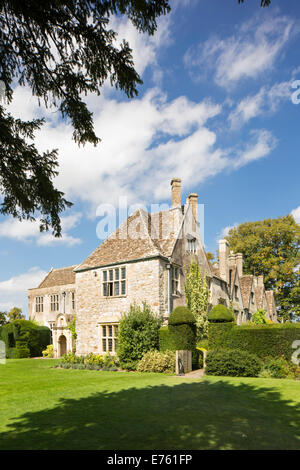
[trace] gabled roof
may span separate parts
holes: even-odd
[[[100,266],[158,256],[166,257],[167,258],[171,256],[178,234],[174,228],[176,225],[175,219],[176,213],[173,209],[152,214],[150,214],[140,209],[138,209],[112,234],[90,255],[75,269],[78,271]]]
[[[242,296],[243,304],[244,308],[248,308],[249,306],[250,299],[250,295],[252,288],[253,280],[253,276],[251,275],[245,275],[241,277],[240,278],[240,284]]]
[[[75,284],[75,275],[74,268],[77,266],[75,265],[71,266],[57,269],[51,269],[50,271],[43,280],[38,287],[39,288],[44,288],[57,286],[71,284]]]

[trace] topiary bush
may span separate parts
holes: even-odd
[[[258,376],[262,367],[262,362],[256,355],[248,353],[247,351],[231,350],[223,349],[213,351],[209,351],[206,360],[206,367],[205,371],[208,375],[225,376],[254,377]]]
[[[221,304],[214,306],[210,311],[208,315],[208,321],[214,323],[218,323],[233,322],[235,318],[231,310],[230,310],[224,305]]]
[[[226,348],[227,343],[228,335],[230,335],[231,331],[235,324],[233,322],[217,323],[211,323],[210,321],[208,329],[208,350],[212,350],[220,348]]]
[[[47,327],[40,326],[31,321],[22,319],[9,323],[1,328],[1,339],[5,342],[7,354],[7,357],[11,358],[12,357],[16,358],[21,357],[34,357],[41,356],[43,351],[50,342],[50,329]],[[15,350],[21,350],[19,353]]]
[[[123,314],[120,321],[119,344],[117,353],[119,358],[121,367],[124,369],[135,370],[139,361],[140,361],[145,353],[151,350],[159,349],[159,331],[160,330],[162,319],[152,312],[150,306],[144,302],[142,308],[136,304],[130,306],[129,312]]]
[[[150,351],[146,353],[138,364],[137,371],[142,372],[147,372],[170,373],[175,373],[175,364],[176,356],[174,351],[167,351],[163,352],[155,351]]]
[[[171,351],[175,351],[176,349],[173,339],[172,335],[170,333],[168,326],[164,326],[159,329],[159,350],[162,352],[169,350]]]
[[[196,341],[196,330],[195,321],[194,317],[188,308],[180,306],[175,308],[173,312],[171,313],[168,321],[170,336],[176,350],[188,350],[195,351]]]
[[[168,324],[171,325],[189,324],[194,325],[195,323],[195,319],[192,313],[187,307],[183,306],[177,306],[172,312],[169,317]]]

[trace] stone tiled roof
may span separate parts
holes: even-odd
[[[69,284],[75,284],[75,275],[74,268],[77,266],[75,265],[67,267],[58,269],[53,269],[48,273],[44,279],[37,288],[45,288]]]
[[[244,308],[248,308],[249,304],[250,296],[253,280],[253,276],[251,275],[245,275],[240,278],[240,284],[242,297]]]
[[[178,234],[174,229],[176,226],[179,230],[179,225],[174,219],[176,215],[175,210],[164,211],[154,214],[150,214],[140,209],[138,209],[112,234],[90,255],[77,267],[76,271],[82,270],[99,266],[129,261],[142,258],[148,258],[156,256],[160,256],[167,257],[171,256]]]

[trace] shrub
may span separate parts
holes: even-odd
[[[265,324],[267,323],[266,312],[264,309],[258,309],[253,315],[251,319],[251,323],[256,324]]]
[[[122,315],[120,322],[119,344],[118,351],[118,355],[121,367],[125,369],[135,370],[138,363],[142,358],[145,353],[151,350],[158,349],[159,343],[159,329],[161,325],[161,319],[151,311],[150,306],[144,302],[142,308],[135,304],[131,305],[129,310],[130,311]]]
[[[209,351],[207,355],[206,364],[206,372],[208,375],[227,376],[252,377],[256,377],[259,375],[262,365],[261,361],[257,356],[244,351],[222,349],[213,351]]]
[[[186,307],[177,307],[171,314],[168,322],[169,326],[169,330],[171,338],[176,350],[188,350],[195,351],[196,339],[196,333],[195,320],[190,310]]]
[[[289,373],[288,366],[287,362],[282,358],[267,358],[264,363],[262,367],[260,375],[261,377],[282,378],[286,377]]]
[[[164,353],[157,351],[150,351],[146,353],[138,364],[137,370],[140,372],[150,372],[171,373],[175,373],[175,351],[165,351]]]
[[[46,349],[42,351],[43,357],[48,358],[52,358],[54,357],[53,344],[49,344],[51,345],[48,345]]]
[[[231,310],[230,310],[224,305],[220,304],[215,306],[211,309],[211,310],[208,315],[208,318],[209,322],[218,323],[233,322],[234,320],[234,316]]]

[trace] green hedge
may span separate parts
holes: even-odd
[[[231,324],[227,324],[227,328],[222,324],[209,324],[209,349],[223,348],[236,349],[243,351],[247,351],[256,355],[261,358],[272,357],[283,357],[290,362],[293,353],[292,344],[295,340],[300,340],[300,324],[290,324],[271,324],[249,325],[243,325],[239,326]]]
[[[1,327],[0,334],[0,339],[4,341],[6,346],[7,356],[8,358],[31,357],[37,357],[42,356],[42,352],[50,342],[50,330],[48,327],[40,326],[28,320],[17,320]]]
[[[164,326],[159,329],[159,349],[162,353],[168,350],[173,351],[177,350],[176,349],[175,345],[169,330],[168,326]]]
[[[230,322],[226,323],[209,323],[208,330],[208,348],[209,350],[213,350],[219,348],[225,347],[227,343],[226,343],[228,335],[231,333],[232,329],[235,325],[235,323],[233,322]]]

